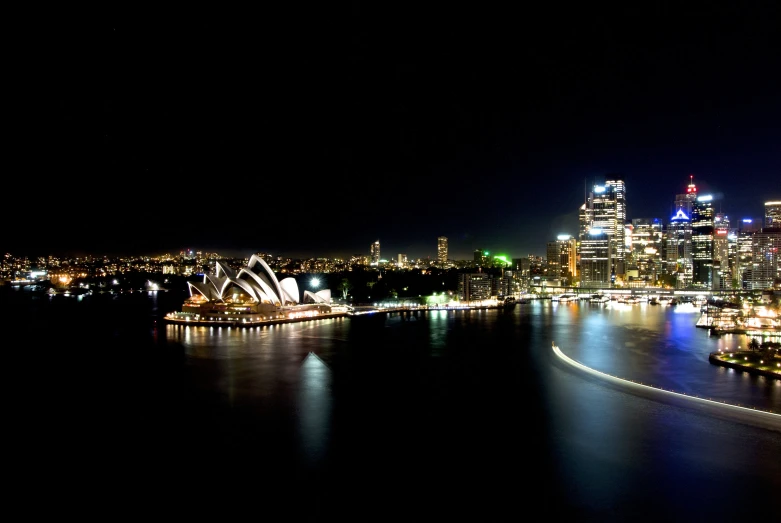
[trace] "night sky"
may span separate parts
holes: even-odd
[[[30,29],[28,52],[12,60],[6,122],[12,132],[6,143],[13,167],[3,179],[6,226],[0,249],[13,254],[162,254],[194,249],[244,256],[260,251],[290,257],[366,255],[372,242],[380,240],[383,259],[436,257],[437,236],[449,237],[451,259],[469,259],[476,248],[510,256],[545,255],[545,243],[564,233],[577,235],[577,211],[590,185],[611,176],[626,181],[628,218],[670,218],[675,195],[684,192],[692,174],[701,194],[714,194],[717,209],[733,219],[762,217],[764,201],[781,198],[781,11],[775,2],[717,7],[712,4],[573,9],[566,4],[526,9],[523,2],[482,7],[483,3],[353,3],[342,5],[301,5],[215,13],[135,13],[92,23]]]

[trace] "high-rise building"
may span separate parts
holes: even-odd
[[[764,227],[772,228],[776,228],[781,227],[781,201],[770,201],[765,203],[765,212]]]
[[[687,187],[685,193],[677,194],[674,201],[674,208],[673,213],[676,214],[679,209],[683,209],[685,215],[689,217],[691,216],[694,204],[697,198],[697,188],[693,181],[693,175],[690,175],[690,182]]]
[[[676,288],[687,288],[691,281],[692,275],[691,238],[691,221],[689,217],[685,212],[684,208],[679,208],[676,213],[670,220],[667,229],[665,243],[665,251],[666,273],[675,276]]]
[[[440,265],[443,266],[447,263],[448,257],[448,238],[443,236],[439,236],[437,240],[437,260]]]
[[[748,290],[752,288],[753,258],[753,235],[761,229],[751,218],[744,218],[739,224],[739,229],[737,235],[736,257],[734,278],[738,283],[739,288]]]
[[[712,270],[713,266],[714,252],[715,217],[711,195],[702,195],[697,197],[692,208],[691,222],[692,234],[692,286],[711,290],[713,282]]]
[[[686,288],[694,283],[694,268],[693,255],[694,249],[692,237],[695,208],[697,203],[698,195],[697,188],[693,181],[693,175],[690,175],[690,182],[686,188],[686,192],[677,194],[674,201],[674,210],[665,237],[666,244],[665,251],[666,273],[676,276],[676,288]],[[704,209],[699,209],[697,219],[699,228],[698,233],[704,235],[697,240],[704,244],[708,244],[707,233],[707,217],[701,215]],[[699,256],[704,259],[706,252],[700,244]],[[697,268],[703,271],[706,265],[701,261]],[[712,267],[712,263],[708,260],[707,267],[708,272]],[[709,277],[703,277],[699,280],[711,281]]]
[[[371,244],[370,249],[370,253],[371,263],[375,264],[379,263],[380,259],[380,244],[379,240],[377,240]]]
[[[606,233],[593,227],[589,232],[588,237],[580,241],[580,286],[588,288],[609,288],[612,284],[614,275],[611,269],[611,239]]]
[[[751,290],[767,289],[771,289],[775,288],[776,282],[781,281],[781,255],[778,254],[781,249],[781,226],[777,227],[764,227],[753,235],[753,242],[752,253],[753,257],[751,283]]]
[[[661,220],[657,218],[652,219],[644,218],[634,218],[631,224],[631,232],[628,243],[629,249],[627,256],[631,268],[637,271],[637,277],[653,285],[662,272],[662,267],[664,235]]]
[[[729,230],[729,222],[725,218],[717,216],[713,239],[713,266],[712,289],[717,290],[732,289],[732,277],[730,251]]]
[[[625,186],[623,180],[609,179],[603,184],[596,184],[579,212],[581,247],[583,241],[591,240],[591,230],[596,229],[607,237],[609,245],[609,261],[612,282],[616,276],[625,274],[626,250],[625,226],[626,216],[626,207]],[[581,265],[583,259],[581,253]]]
[[[559,235],[556,240],[547,244],[546,260],[548,269],[548,275],[555,278],[558,277],[564,285],[571,285],[573,280],[577,275],[577,240],[573,237],[569,235]]]

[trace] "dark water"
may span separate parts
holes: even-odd
[[[184,292],[95,295],[83,298],[39,297],[1,288],[4,338],[13,457],[20,461],[9,470],[20,494],[55,500],[56,509],[90,515],[249,517],[267,520],[410,520],[549,521],[728,521],[772,514],[781,484],[781,421],[762,422],[684,400],[664,397],[589,375],[559,360],[550,348],[554,340],[566,355],[603,372],[686,394],[781,413],[781,383],[715,367],[706,361],[709,351],[746,344],[742,336],[714,338],[694,326],[697,314],[638,304],[624,311],[596,305],[541,302],[518,305],[514,311],[434,311],[409,318],[398,315],[335,319],[251,329],[163,326],[159,317],[180,307]]]

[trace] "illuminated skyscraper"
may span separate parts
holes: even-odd
[[[661,220],[657,219],[637,218],[632,220],[631,227],[631,233],[628,243],[630,250],[627,255],[632,267],[636,270],[639,278],[653,284],[662,272],[663,236]]]
[[[616,276],[625,274],[626,249],[625,239],[626,203],[624,182],[620,180],[608,180],[603,184],[595,184],[586,202],[581,208],[579,214],[581,243],[586,240],[592,241],[591,229],[596,229],[606,236],[610,247],[609,252],[609,261],[611,277],[611,282]],[[581,264],[583,259],[581,254]]]
[[[708,195],[702,195],[697,197],[692,209],[691,221],[692,231],[692,286],[708,289],[712,289],[713,279],[712,269],[713,269],[715,223],[712,196]]]
[[[607,234],[596,228],[592,228],[589,232],[588,237],[580,241],[580,286],[588,288],[609,288],[613,282],[611,270],[611,241]]]
[[[690,175],[690,182],[687,187],[686,192],[681,194],[677,194],[675,198],[673,214],[675,215],[679,209],[683,209],[684,213],[687,217],[691,217],[694,204],[697,198],[697,190],[696,186],[693,182],[693,175]]]
[[[775,282],[781,280],[781,256],[778,254],[781,249],[781,226],[777,227],[765,227],[753,234],[753,245],[752,252],[753,258],[751,284],[753,290],[774,288]]]
[[[781,201],[770,201],[765,203],[765,214],[764,227],[769,227],[776,228],[781,227]]]
[[[665,246],[666,273],[676,276],[676,288],[685,288],[690,284],[692,276],[691,231],[691,221],[689,217],[685,212],[683,208],[679,208],[676,213],[671,219],[667,228]]]
[[[437,238],[437,260],[439,264],[443,266],[447,263],[448,257],[448,241],[447,237],[441,236]]]
[[[569,235],[558,235],[556,242],[548,242],[547,247],[547,259],[548,275],[552,277],[560,277],[563,285],[571,285],[573,277],[577,276],[577,240],[573,237]]]
[[[379,263],[380,259],[380,244],[379,240],[372,243],[370,247],[370,251],[371,263]]]
[[[693,175],[690,175],[690,182],[687,186],[685,193],[677,194],[675,198],[673,214],[667,229],[665,255],[667,273],[676,276],[676,287],[683,288],[692,285],[694,276],[692,228],[693,216],[698,195],[696,186],[693,181]],[[708,269],[713,265],[709,262]],[[704,222],[699,225],[705,227]],[[703,228],[698,232],[704,232]],[[707,238],[699,238],[704,241]]]
[[[754,234],[760,230],[759,226],[750,218],[744,218],[740,223],[737,235],[735,280],[737,280],[739,289],[751,289],[752,285],[753,261],[753,246]]]
[[[712,288],[720,290],[728,289],[732,289],[732,263],[734,260],[734,255],[730,257],[731,245],[734,254],[736,235],[732,235],[732,243],[730,240],[730,231],[729,227],[730,223],[728,217],[720,213],[717,213],[714,220],[713,255],[713,275]]]

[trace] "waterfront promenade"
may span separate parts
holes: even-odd
[[[289,315],[263,319],[251,319],[247,317],[232,315],[225,315],[223,319],[213,320],[196,319],[192,314],[188,314],[176,312],[169,312],[162,318],[165,323],[176,325],[217,327],[224,326],[249,328],[254,327],[345,317],[360,317],[375,314],[384,314],[399,313],[408,315],[424,313],[430,311],[486,310],[505,308],[499,304],[482,304],[478,305],[458,305],[422,306],[418,307],[408,306],[393,307],[363,306],[348,307],[347,309],[329,313],[299,314],[293,313]]]

